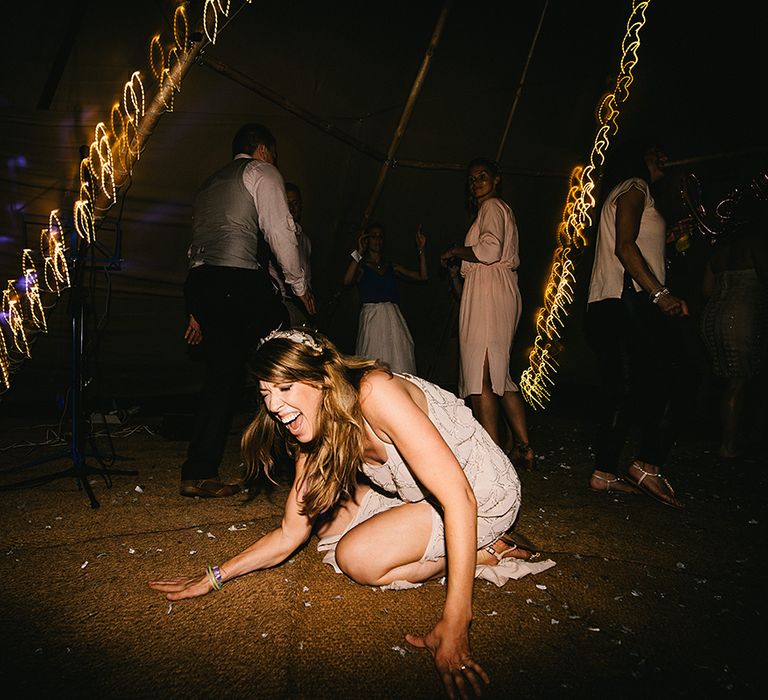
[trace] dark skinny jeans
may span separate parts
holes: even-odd
[[[600,379],[601,390],[596,408],[595,469],[616,474],[623,449],[632,426],[638,423],[640,430],[637,460],[662,467],[673,445],[679,428],[683,401],[684,348],[678,341],[681,322],[688,320],[668,318],[652,303],[644,292],[625,290],[621,299],[608,299],[588,304],[585,325],[586,340],[596,357]]]

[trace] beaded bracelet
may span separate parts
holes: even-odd
[[[206,572],[213,587],[216,591],[221,591],[223,586],[223,582],[219,566],[211,566],[209,565],[206,570]]]

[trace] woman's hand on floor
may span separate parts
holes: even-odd
[[[177,579],[154,581],[149,582],[150,588],[166,593],[167,600],[179,600],[201,596],[206,594],[213,589],[210,579],[206,573],[201,576],[197,577],[188,577]]]
[[[422,636],[406,634],[406,641],[415,647],[428,649],[434,658],[435,665],[442,680],[448,696],[452,700],[459,698],[466,700],[482,695],[483,686],[490,683],[490,678],[486,672],[471,656],[468,639],[468,630],[457,635],[445,621],[441,620],[427,635]]]

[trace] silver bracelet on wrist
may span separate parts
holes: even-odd
[[[356,261],[354,262],[360,263],[362,256],[357,250],[353,250],[350,255]]]
[[[653,304],[658,304],[661,298],[670,294],[670,292],[664,285],[657,290],[648,296]]]

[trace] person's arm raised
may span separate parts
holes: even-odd
[[[417,228],[415,243],[416,241],[418,269],[416,270],[397,264],[394,265],[395,272],[403,278],[415,281],[424,281],[428,280],[428,272],[425,249],[426,243],[426,236],[423,232],[421,224]]]
[[[344,275],[342,283],[344,287],[350,287],[358,281],[362,271],[362,261],[366,253],[367,245],[367,238],[364,231],[360,231],[357,240],[357,247],[350,255],[351,259]]]

